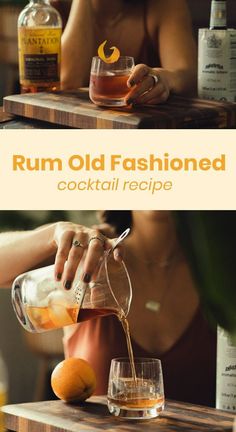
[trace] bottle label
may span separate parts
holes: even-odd
[[[0,385],[0,432],[5,432],[6,430],[4,426],[4,415],[2,411],[1,413],[1,407],[5,405],[7,402],[7,393],[5,387],[1,385],[1,382]]]
[[[198,72],[198,94],[200,98],[211,99],[226,101],[236,102],[236,30],[218,30],[200,29],[199,34],[199,49]]]
[[[216,395],[216,405],[217,409],[221,409],[229,411],[236,413],[236,346],[235,341],[231,338],[229,334],[222,329],[218,327],[217,348],[217,372]]]
[[[60,67],[61,45],[61,28],[29,28],[21,27],[18,29],[19,59],[20,83],[25,85],[29,85],[33,83],[55,83],[60,81]]]
[[[227,26],[227,18],[226,1],[215,1],[213,0],[212,2],[211,9],[210,28],[225,27]]]

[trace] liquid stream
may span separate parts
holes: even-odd
[[[137,380],[135,367],[133,351],[130,334],[129,324],[127,318],[122,314],[121,313],[118,317],[122,325],[126,338],[127,347],[130,364],[131,368],[132,378],[135,385],[137,384]]]
[[[135,384],[137,380],[134,361],[134,358],[131,340],[128,320],[122,312],[119,313],[115,310],[107,308],[93,308],[95,309],[83,308],[79,309],[80,306],[66,307],[62,304],[55,304],[55,303],[50,306],[42,307],[26,306],[27,314],[34,330],[39,331],[48,330],[82,322],[94,318],[101,316],[109,315],[113,314],[117,316],[121,323],[125,334],[129,359],[131,367],[132,378]]]

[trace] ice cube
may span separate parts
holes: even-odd
[[[55,327],[62,327],[68,325],[74,324],[74,322],[65,305],[57,304],[54,303],[49,306],[48,311],[50,319],[53,323]]]
[[[43,307],[47,306],[49,293],[53,292],[56,288],[56,282],[52,283],[52,279],[48,279],[35,283],[35,281],[36,280],[28,278],[24,283],[24,289],[26,290],[27,294],[27,302],[32,305],[36,305],[42,307]]]
[[[70,299],[65,290],[53,290],[47,297],[48,301],[48,305],[50,306],[55,304],[64,306],[65,307],[69,307],[71,304]]]
[[[111,71],[105,71],[107,72],[103,75],[108,76],[114,76],[117,74],[115,72]]]
[[[61,291],[55,291],[51,293],[50,293],[48,297],[48,308],[49,316],[55,327],[62,327],[67,325],[74,324],[72,317],[68,311],[68,308],[71,307],[71,303],[67,297],[65,292]]]
[[[55,281],[50,278],[48,278],[41,281],[40,280],[37,284],[38,291],[39,291],[41,295],[48,295],[48,294],[56,289],[59,283]]]
[[[40,330],[44,329],[51,328],[50,320],[48,314],[47,308],[45,307],[35,307],[29,306],[27,309],[27,311],[28,317],[30,321],[36,329],[40,329]]]

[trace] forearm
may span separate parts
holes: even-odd
[[[162,68],[171,93],[180,94],[193,94],[196,92],[197,72],[197,53],[196,44],[192,32],[192,26],[190,14],[185,0],[166,0],[163,3],[163,13],[159,30],[159,49]]]
[[[92,56],[93,54],[93,25],[91,4],[90,0],[74,0],[72,6],[68,22],[62,37],[62,63],[61,74],[62,88],[67,89],[80,87],[88,84],[88,80]]]
[[[168,51],[164,56],[162,52],[162,61],[163,73],[168,83],[170,93],[179,94],[195,94],[197,86],[197,60],[196,47],[195,43],[191,37],[187,38],[187,34],[185,43],[179,36],[180,41],[176,45],[169,42],[170,45]]]
[[[16,276],[28,270],[38,266],[42,263],[53,257],[55,254],[57,249],[53,239],[55,224],[52,224],[47,226],[39,228],[38,230],[26,231],[19,232],[5,233],[0,234],[0,287],[9,287]]]

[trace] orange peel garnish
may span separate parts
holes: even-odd
[[[98,50],[98,54],[99,58],[105,62],[106,63],[111,64],[117,62],[120,56],[120,52],[118,48],[114,46],[109,49],[114,51],[112,53],[109,57],[106,57],[104,50],[104,48],[107,42],[107,40],[106,40],[99,46]]]

